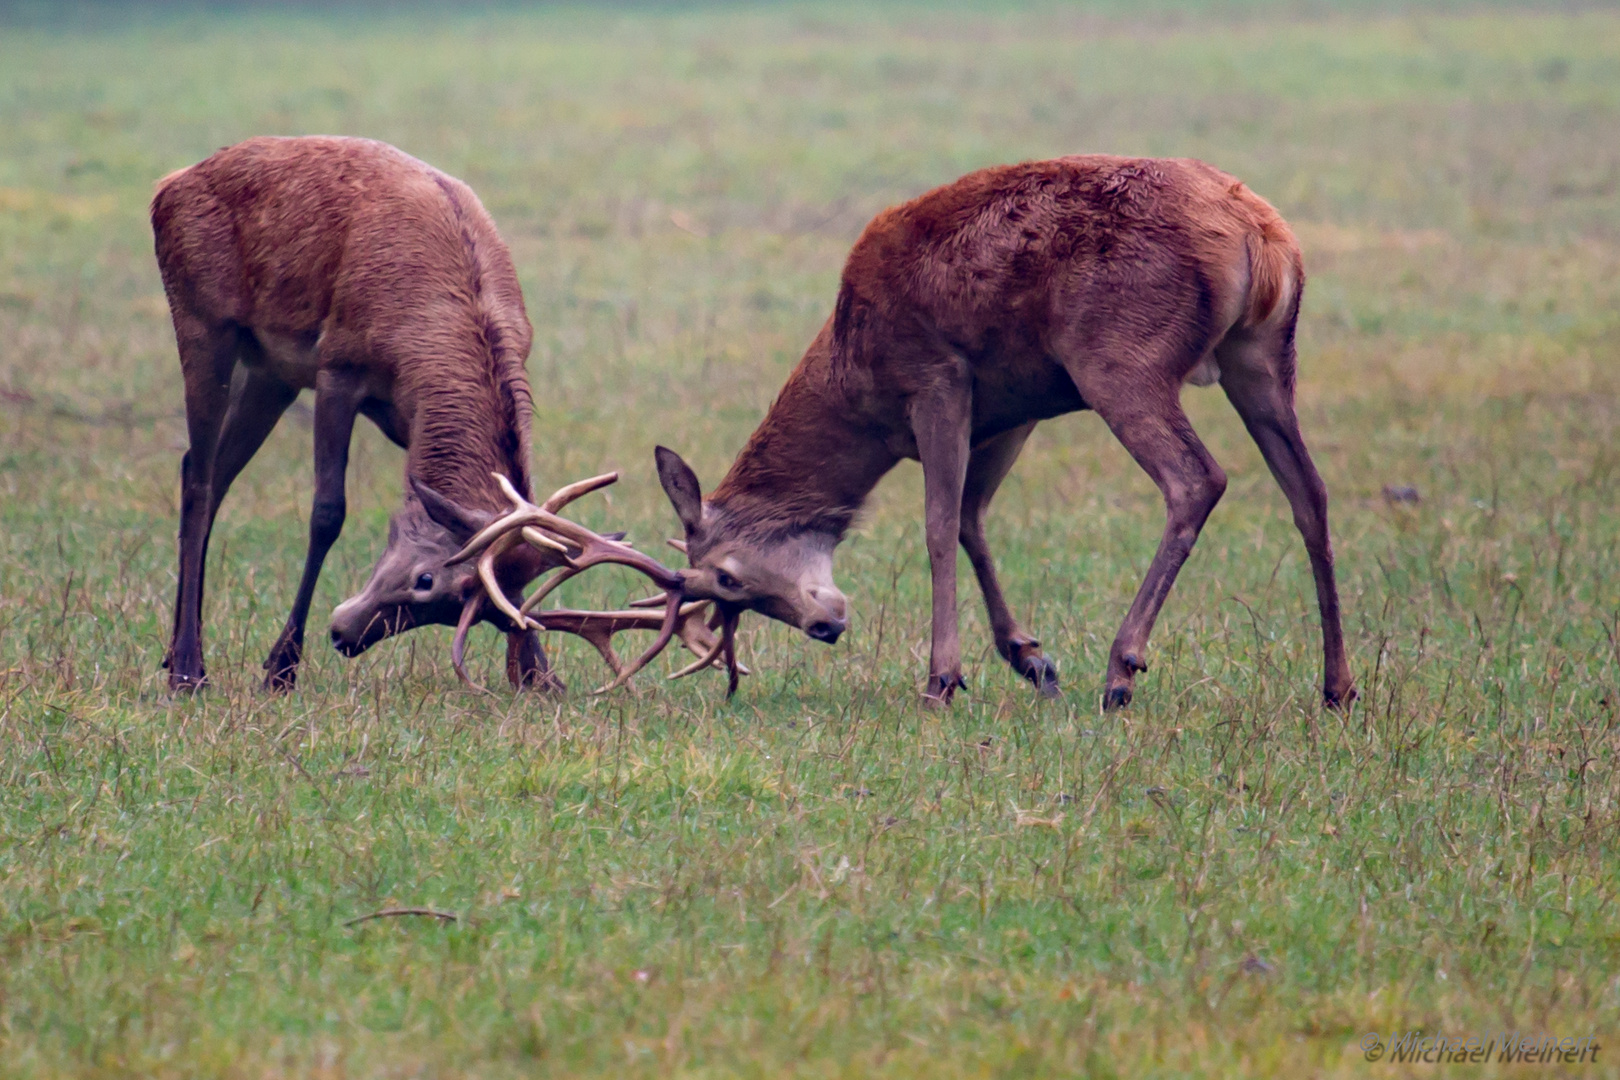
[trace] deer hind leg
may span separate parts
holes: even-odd
[[[1259,448],[1269,468],[1287,498],[1310,559],[1318,598],[1324,650],[1323,697],[1329,707],[1338,707],[1356,696],[1345,652],[1327,511],[1327,492],[1302,438],[1294,405],[1291,374],[1294,362],[1291,324],[1285,328],[1262,328],[1229,338],[1218,350],[1223,389]]]
[[[990,502],[1021,451],[1036,423],[1032,422],[993,437],[972,450],[968,463],[961,509],[960,542],[971,563],[980,584],[998,653],[1045,697],[1060,697],[1056,665],[1042,653],[1040,642],[1026,633],[1017,623],[1003,595],[992,556],[985,539],[984,524]]]
[[[178,548],[178,572],[172,637],[162,665],[169,670],[168,683],[171,692],[189,691],[206,685],[201,642],[201,616],[207,547],[214,514],[214,477],[221,430],[231,400],[230,382],[238,350],[237,332],[231,324],[212,324],[185,311],[175,311],[174,321],[184,380],[189,446],[181,461],[181,503]]]
[[[318,374],[314,412],[315,491],[310,520],[309,544],[305,565],[292,611],[265,664],[265,689],[279,692],[293,689],[301,657],[306,623],[316,584],[326,555],[341,533],[346,514],[345,481],[352,429],[365,393],[357,379],[327,369]]]
[[[1101,378],[1097,368],[1089,368],[1076,380],[1083,398],[1102,417],[1116,437],[1161,490],[1166,504],[1166,528],[1147,574],[1111,647],[1104,700],[1106,709],[1130,704],[1136,672],[1146,671],[1146,645],[1154,623],[1210,512],[1226,489],[1226,476],[1198,437],[1181,408],[1176,385],[1147,378],[1121,378],[1117,368]]]
[[[296,389],[269,374],[238,365],[231,382],[225,418],[217,436],[212,460],[209,503],[203,533],[203,549],[205,553],[213,525],[223,501],[235,479],[261,446],[297,393]],[[204,560],[200,561],[196,597],[200,609],[205,572]]]
[[[237,476],[261,447],[285,411],[297,397],[297,389],[264,371],[238,366],[231,388],[229,408],[219,435],[214,461],[211,490],[212,512],[216,516],[221,504]]]
[[[957,689],[965,687],[961,669],[957,591],[956,549],[960,538],[964,486],[970,453],[971,415],[971,388],[965,376],[911,402],[910,418],[924,474],[926,545],[930,560],[932,587],[932,637],[929,677],[923,701],[940,707],[949,703]]]

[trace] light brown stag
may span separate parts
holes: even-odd
[[[981,170],[877,216],[848,256],[834,312],[720,485],[705,500],[694,472],[673,452],[658,448],[657,469],[686,532],[686,596],[717,600],[727,642],[741,610],[757,610],[832,643],[846,627],[846,600],[832,582],[832,554],[870,490],[900,459],[920,459],[925,480],[926,544],[932,569],[933,621],[927,700],[944,704],[963,683],[958,632],[956,545],[964,547],[983,591],[998,652],[1044,693],[1057,693],[1056,667],[1015,620],[1002,593],[983,530],[988,505],[1038,420],[1092,408],[1160,488],[1168,511],[1163,539],[1111,648],[1103,701],[1111,708],[1129,703],[1152,625],[1227,480],[1181,410],[1182,385],[1220,382],[1290,503],[1315,575],[1324,642],[1324,699],[1335,706],[1355,695],[1342,640],[1325,490],[1301,436],[1295,413],[1295,331],[1304,281],[1298,245],[1276,210],[1228,175],[1198,161],[1083,156]]]
[[[267,687],[288,690],[295,682],[315,580],[346,518],[345,476],[353,423],[363,414],[406,451],[406,502],[390,522],[388,544],[364,590],[335,610],[330,639],[350,657],[391,634],[423,624],[457,625],[453,656],[459,675],[469,626],[486,619],[508,634],[507,673],[513,684],[559,687],[534,630],[557,629],[583,634],[611,659],[620,684],[675,634],[715,662],[718,642],[702,624],[700,605],[682,603],[680,576],[644,554],[556,515],[569,501],[617,479],[613,473],[568,486],[538,508],[530,503],[531,395],[524,366],[533,336],[509,252],[469,187],[386,144],[361,139],[314,137],[250,139],[160,181],[150,209],[157,255],[174,323],[184,380],[190,446],[183,459],[179,567],[173,635],[165,663],[175,691],[204,684],[201,617],[206,546],[222,498],[301,389],[314,389],[315,488],[307,557],[291,613],[265,664]],[[553,567],[567,576],[606,561],[643,571],[665,592],[658,613],[538,612],[520,618],[513,603],[527,583]],[[659,628],[655,648],[626,670],[604,645],[615,631]],[[527,508],[526,528],[492,548],[477,538],[494,522],[511,522],[515,502]]]

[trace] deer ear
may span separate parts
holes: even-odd
[[[701,485],[695,473],[677,453],[663,446],[656,446],[655,457],[659,477],[664,490],[670,499],[688,537],[694,535],[700,528],[702,517],[702,504]]]
[[[469,509],[444,496],[413,476],[409,480],[412,489],[430,519],[451,533],[457,543],[463,543],[495,518],[488,512]]]

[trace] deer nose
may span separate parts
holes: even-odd
[[[820,607],[827,620],[838,624],[841,628],[847,625],[847,600],[843,593],[836,588],[811,586],[807,591],[810,600]]]
[[[847,626],[847,621],[842,619],[822,619],[814,622],[807,626],[805,632],[813,639],[829,644],[835,644]]]
[[[358,655],[361,650],[356,642],[349,640],[335,624],[330,631],[330,639],[335,650],[346,657],[352,657]]]

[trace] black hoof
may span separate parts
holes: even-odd
[[[277,694],[288,693],[295,689],[297,678],[297,668],[295,664],[290,666],[267,667],[267,673],[263,681],[263,688],[268,692]]]
[[[566,696],[567,690],[565,682],[554,673],[549,671],[532,671],[524,673],[520,680],[513,683],[513,689],[522,692],[535,692],[547,695]]]
[[[922,699],[924,704],[931,707],[944,707],[949,705],[958,689],[966,690],[967,685],[964,677],[959,672],[949,675],[931,675]]]
[[[301,658],[301,649],[285,650],[279,648],[273,651],[263,666],[266,673],[262,686],[267,692],[279,694],[290,692],[296,687],[297,671]]]
[[[204,689],[208,686],[208,680],[206,674],[201,672],[195,675],[178,674],[171,672],[168,679],[169,693],[178,695],[195,693]]]
[[[1353,686],[1341,692],[1324,689],[1323,696],[1325,707],[1335,711],[1347,707],[1357,699],[1359,695]]]
[[[1128,706],[1131,702],[1133,694],[1132,689],[1127,686],[1117,686],[1108,689],[1104,696],[1104,709],[1110,711]]]
[[[1042,697],[1050,699],[1062,697],[1056,665],[1049,659],[1039,654],[1024,657],[1020,674],[1032,683]]]

